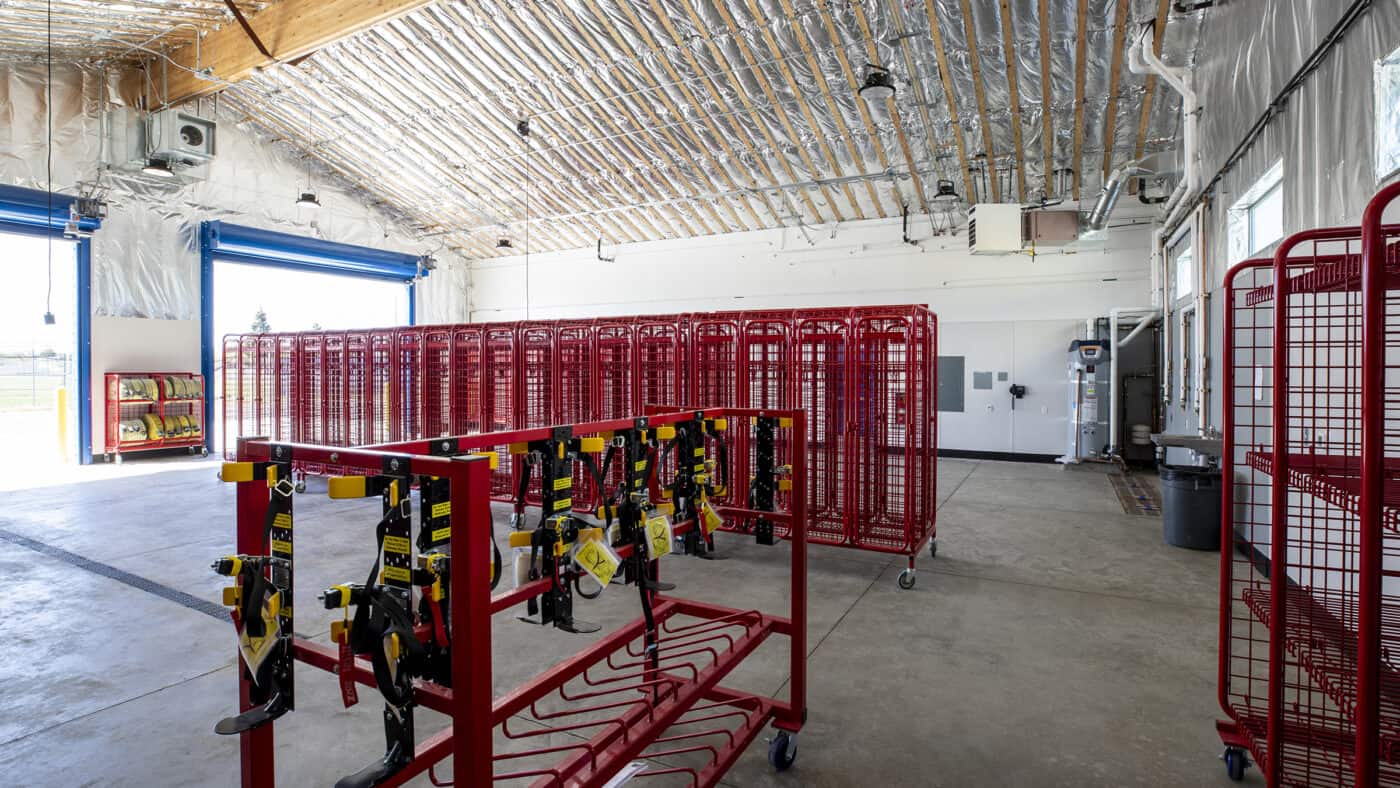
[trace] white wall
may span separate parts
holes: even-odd
[[[527,268],[524,255],[473,263],[470,315],[473,321],[558,318],[716,310],[911,303],[927,303],[940,317],[939,355],[965,355],[967,384],[965,413],[940,413],[941,447],[1036,454],[1062,454],[1067,410],[1065,354],[1070,340],[1083,334],[1084,319],[1105,315],[1112,306],[1139,306],[1150,299],[1147,225],[1112,230],[1106,240],[1043,250],[1037,255],[975,256],[968,253],[965,235],[922,240],[919,249],[902,243],[900,220],[875,220],[806,231],[786,229],[627,245],[603,250],[617,261],[599,262],[595,249],[530,255]],[[1008,381],[995,381],[992,391],[972,390],[972,371],[1008,372]],[[1008,387],[1013,381],[1029,388],[1013,416]],[[928,236],[927,224],[916,218],[910,232],[917,239]]]

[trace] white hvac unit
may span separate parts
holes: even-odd
[[[147,121],[149,157],[187,166],[194,166],[208,162],[214,157],[217,126],[214,120],[200,117],[178,109],[171,109],[151,114]]]
[[[979,203],[969,208],[968,239],[970,253],[976,254],[1004,254],[1020,252],[1023,246],[1024,226],[1021,205],[1016,203]]]

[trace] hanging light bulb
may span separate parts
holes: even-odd
[[[309,151],[306,157],[306,187],[300,194],[296,201],[297,206],[312,208],[320,208],[321,204],[313,188],[311,168],[311,156]],[[307,140],[310,141],[312,130],[311,106],[308,105]]]

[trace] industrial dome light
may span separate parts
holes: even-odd
[[[162,178],[173,178],[175,174],[171,168],[169,163],[163,159],[155,158],[150,158],[142,168],[142,173]]]
[[[858,89],[858,95],[869,103],[878,103],[894,96],[895,88],[893,77],[889,70],[883,67],[867,63],[865,76],[863,85]]]
[[[316,194],[310,191],[306,191],[301,193],[296,202],[297,205],[317,208],[322,207]]]

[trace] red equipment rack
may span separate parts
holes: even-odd
[[[1400,447],[1386,430],[1396,423],[1396,362],[1385,354],[1400,329],[1400,225],[1381,225],[1384,208],[1400,195],[1400,185],[1380,192],[1367,209],[1363,226],[1306,231],[1284,239],[1272,260],[1250,260],[1231,269],[1226,280],[1224,398],[1225,432],[1221,578],[1219,700],[1229,720],[1218,724],[1230,777],[1241,779],[1250,754],[1271,786],[1400,786],[1400,671],[1389,656],[1400,646],[1400,599],[1390,577],[1400,549]]]
[[[791,534],[790,614],[785,617],[660,595],[653,613],[660,628],[657,665],[643,659],[645,621],[633,621],[500,698],[492,698],[492,617],[550,589],[550,580],[537,580],[493,596],[489,589],[490,550],[482,536],[491,530],[491,471],[483,459],[431,456],[436,441],[407,442],[375,450],[240,440],[237,455],[240,462],[300,462],[374,474],[391,458],[408,462],[412,473],[448,479],[452,493],[450,552],[464,570],[450,573],[450,632],[458,646],[451,651],[451,689],[419,680],[415,685],[417,703],[451,717],[451,726],[419,743],[413,760],[381,786],[398,786],[427,771],[434,783],[476,787],[524,780],[535,786],[602,786],[637,759],[660,758],[674,765],[649,767],[632,778],[668,778],[699,787],[715,785],[769,722],[786,742],[802,728],[806,707],[806,551],[802,459],[805,455],[805,422],[801,411],[717,409],[703,415],[746,422],[753,417],[791,418],[790,441],[797,464],[791,510],[762,515],[785,523]],[[788,700],[721,687],[720,682],[774,634],[790,638]],[[265,555],[264,524],[268,502],[267,482],[260,480],[237,484],[237,552]],[[240,734],[241,785],[245,788],[274,787],[274,721]],[[457,437],[461,452],[550,437],[551,428]],[[296,636],[293,640],[294,659],[323,670],[338,671],[340,655],[330,646]],[[633,426],[631,418],[575,425],[574,435],[600,434]],[[352,679],[372,688],[376,682],[370,661],[357,658]],[[454,761],[452,783],[440,783],[432,768],[451,755]],[[693,419],[695,411],[649,417],[654,427]],[[247,672],[240,671],[240,709],[250,709]],[[546,736],[569,733],[565,746],[548,745]],[[529,716],[536,725],[511,724],[516,715]],[[675,525],[678,536],[697,525],[689,522]],[[755,513],[721,507],[720,512],[737,516]]]
[[[104,458],[109,462],[122,463],[122,454],[173,448],[187,448],[190,452],[207,454],[204,424],[204,392],[203,377],[198,373],[175,372],[113,372],[104,374],[105,390],[105,429]],[[123,421],[141,423],[140,438],[124,432]],[[150,437],[149,425],[143,420],[148,414],[158,420],[157,437]],[[185,429],[176,428],[175,434],[166,434],[181,419],[185,420]],[[181,390],[172,390],[178,382]]]
[[[874,307],[679,314],[583,320],[401,328],[340,334],[302,334],[299,359],[247,350],[281,342],[276,334],[225,341],[225,447],[240,435],[268,435],[278,439],[356,445],[539,426],[560,421],[612,418],[654,405],[689,403],[705,407],[802,407],[810,418],[808,503],[812,542],[908,556],[908,569],[899,579],[906,588],[914,583],[914,556],[926,546],[935,551],[937,320],[925,306]],[[743,501],[752,464],[750,446],[739,436],[732,454],[730,504]],[[493,477],[493,497],[508,502],[516,493],[510,457],[503,453]],[[283,390],[260,383],[289,369],[306,380]],[[576,490],[581,509],[592,504],[591,480],[581,476]],[[313,403],[318,377],[332,396],[319,408]],[[321,337],[321,350],[306,342],[306,337]],[[321,470],[303,463],[306,473]]]

